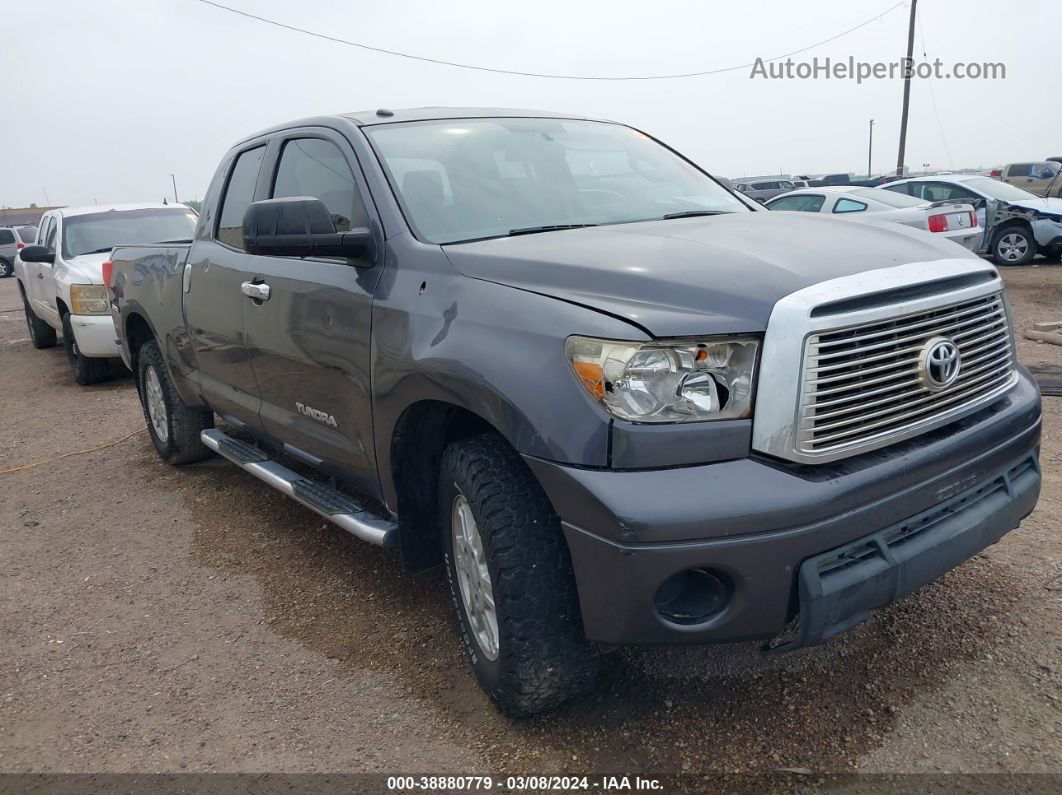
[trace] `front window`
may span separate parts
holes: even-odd
[[[602,122],[537,118],[500,118],[496,119],[460,119],[380,125],[365,129],[411,224],[421,239],[440,244],[503,236],[546,227],[589,226],[661,219],[672,214],[750,212],[744,203],[696,167],[647,136],[628,127]]]
[[[1016,186],[986,177],[977,177],[960,183],[995,200],[1008,201],[1018,201],[1041,198]]]
[[[193,236],[197,219],[196,215],[186,207],[161,207],[152,209],[115,210],[71,216],[63,218],[62,255],[66,259],[92,253],[104,253],[119,245],[177,242],[190,242]]]

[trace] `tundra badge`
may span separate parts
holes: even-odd
[[[317,421],[332,427],[338,427],[338,424],[333,415],[308,406],[300,402],[295,403],[298,412],[303,415],[311,418]]]

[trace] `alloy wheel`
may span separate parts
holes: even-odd
[[[452,513],[452,526],[454,561],[462,601],[470,626],[478,644],[485,656],[491,660],[497,659],[499,648],[499,635],[494,595],[481,536],[469,502],[461,493],[454,498]]]
[[[1009,262],[1014,262],[1023,258],[1027,253],[1029,244],[1027,239],[1023,235],[1015,233],[1008,233],[1001,238],[997,246],[997,250],[1001,258]]]
[[[167,411],[160,380],[154,367],[149,365],[145,370],[144,381],[144,388],[145,400],[152,427],[159,441],[165,443],[168,439],[168,422]]]

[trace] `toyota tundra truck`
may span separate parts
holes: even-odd
[[[548,113],[437,108],[327,116],[284,124],[242,139],[227,153],[209,187],[191,244],[117,247],[103,271],[120,353],[134,374],[151,440],[163,461],[182,465],[216,453],[360,539],[397,550],[409,572],[444,564],[459,632],[478,680],[500,709],[513,716],[539,712],[591,687],[603,653],[621,645],[763,640],[766,653],[816,645],[854,626],[997,541],[1034,509],[1040,489],[1038,390],[1016,358],[1004,288],[994,267],[953,243],[899,225],[858,225],[815,215],[765,212],[653,137],[622,124]]]

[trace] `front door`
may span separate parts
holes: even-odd
[[[54,263],[34,263],[34,277],[26,280],[31,282],[31,300],[36,315],[54,327],[59,328],[58,308],[55,302],[55,272],[61,263],[61,256],[58,250],[58,216],[51,214],[41,231],[39,244],[53,254],[55,259]]]
[[[202,394],[215,412],[257,430],[260,401],[257,383],[244,336],[243,317],[245,299],[241,284],[249,279],[250,258],[244,249],[242,222],[247,207],[257,196],[260,172],[267,146],[262,142],[241,151],[230,161],[215,216],[202,219],[209,228],[197,232],[197,240],[191,251],[195,257],[188,264],[185,319],[196,359]]]
[[[252,282],[268,286],[268,298],[244,297],[244,327],[261,397],[261,426],[266,433],[281,440],[305,458],[372,491],[376,484],[370,388],[371,299],[382,268],[342,259],[253,256]],[[338,231],[371,226],[366,207],[370,204],[350,145],[340,134],[320,128],[287,131],[278,141],[270,197],[316,197],[328,208]]]

